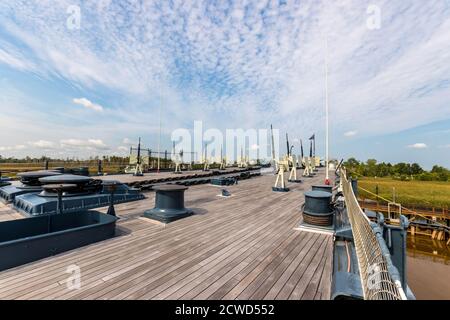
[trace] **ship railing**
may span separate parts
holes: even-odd
[[[347,178],[345,168],[341,167],[340,172],[341,180],[348,217],[350,221],[352,231],[357,255],[357,260],[360,272],[361,285],[363,290],[363,295],[365,300],[407,300],[404,289],[399,278],[397,269],[393,265],[388,251],[379,231],[368,218],[360,207],[352,188],[351,183]]]

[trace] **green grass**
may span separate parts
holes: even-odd
[[[358,185],[374,193],[378,184],[379,191],[378,194],[383,197],[392,200],[393,196],[393,189],[395,187],[396,201],[407,207],[428,208],[434,207],[441,208],[446,208],[450,207],[450,182],[424,181],[419,181],[415,180],[411,181],[401,181],[388,178],[373,178],[365,177],[359,179]],[[360,197],[375,199],[375,197],[360,189],[359,192]]]

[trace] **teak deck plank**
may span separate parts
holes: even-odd
[[[221,188],[207,185],[189,187],[185,196],[185,206],[195,209],[195,215],[166,225],[143,218],[142,212],[154,206],[154,193],[149,191],[143,201],[116,205],[116,212],[119,216],[117,237],[8,270],[0,272],[0,299],[328,299],[330,295],[333,245],[332,236],[293,230],[301,221],[300,208],[304,200],[303,191],[308,190],[312,184],[323,182],[322,172],[315,177],[304,180],[303,184],[289,184],[291,191],[287,193],[271,192],[275,177],[271,174],[240,182],[236,185],[224,187],[233,194],[228,198],[218,197]],[[74,264],[81,269],[81,288],[76,290],[67,289],[66,282],[70,275],[66,271],[67,267]],[[8,206],[0,205],[0,221],[23,218]],[[106,207],[99,210],[105,212]]]

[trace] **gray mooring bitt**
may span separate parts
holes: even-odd
[[[178,185],[162,185],[153,187],[156,192],[155,205],[153,209],[145,211],[144,216],[148,218],[153,219],[160,221],[164,223],[169,223],[182,218],[192,215],[193,211],[184,207],[184,193],[189,187]]]

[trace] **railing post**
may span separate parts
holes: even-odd
[[[353,192],[356,198],[358,198],[358,182],[357,178],[355,179],[351,178],[351,184]]]

